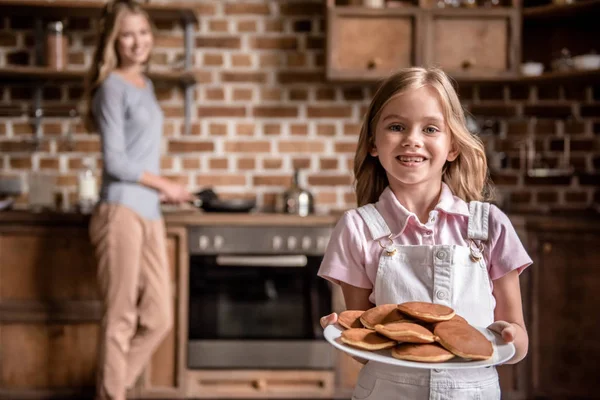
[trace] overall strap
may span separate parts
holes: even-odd
[[[391,235],[391,232],[387,224],[379,212],[373,204],[368,204],[356,209],[361,216],[367,225],[374,241]]]
[[[488,238],[488,223],[490,204],[486,202],[472,201],[469,204],[468,236],[469,239],[475,240],[486,241]]]

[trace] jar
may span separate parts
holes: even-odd
[[[63,23],[60,21],[49,22],[47,26],[46,51],[46,65],[51,68],[58,69],[64,69],[67,64],[68,40],[63,31]]]

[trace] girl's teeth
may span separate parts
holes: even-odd
[[[421,157],[401,157],[403,156],[399,157],[400,161],[407,162],[422,162],[424,159]]]

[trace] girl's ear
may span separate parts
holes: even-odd
[[[449,152],[447,157],[447,161],[451,162],[455,160],[458,156],[459,155],[459,151],[456,146],[454,142],[452,145],[452,147]]]
[[[371,156],[376,157],[378,156],[377,148],[373,145],[370,150],[369,153]]]

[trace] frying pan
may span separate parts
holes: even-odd
[[[205,189],[195,194],[197,199],[192,203],[197,207],[202,209],[207,212],[223,212],[244,213],[248,212],[256,206],[256,199],[219,199],[216,193],[211,189]]]

